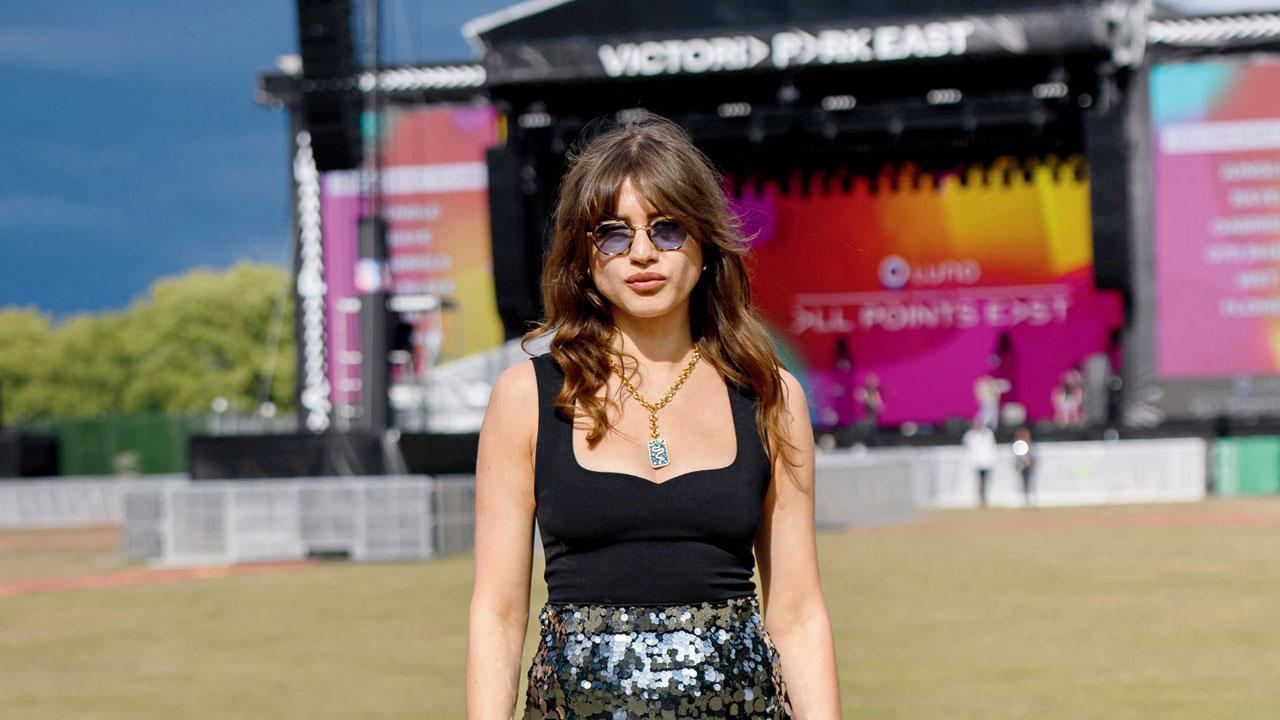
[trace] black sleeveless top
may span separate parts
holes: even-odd
[[[536,516],[545,552],[548,602],[640,605],[693,603],[755,594],[753,544],[772,470],[754,423],[755,399],[727,381],[738,450],[731,465],[688,472],[659,483],[628,473],[584,469],[574,457],[571,420],[557,412],[552,404],[564,382],[563,372],[549,354],[533,357],[539,396],[539,417],[535,463]]]

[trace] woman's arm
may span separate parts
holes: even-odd
[[[468,649],[466,664],[466,703],[468,720],[507,720],[513,716],[520,680],[521,664],[528,622],[534,521],[533,460],[538,418],[537,386],[532,361],[524,361],[504,371],[495,382],[480,433],[476,474],[475,576],[470,607]]]
[[[828,720],[841,718],[838,680],[832,632],[819,577],[814,519],[814,441],[805,394],[797,379],[783,369],[790,419],[787,438],[799,448],[800,467],[789,466],[775,455],[773,477],[764,502],[762,522],[754,544],[762,587],[766,628],[779,653],[794,717],[798,720]]]

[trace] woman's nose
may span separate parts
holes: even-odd
[[[658,251],[649,235],[649,230],[645,228],[637,228],[630,249],[630,255],[632,259],[641,260],[647,260],[656,257]]]

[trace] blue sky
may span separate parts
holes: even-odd
[[[54,315],[121,308],[142,295],[154,280],[199,266],[226,267],[242,257],[288,265],[289,210],[287,112],[258,106],[252,100],[256,74],[274,67],[276,56],[297,51],[294,3],[277,0],[224,0],[202,3],[176,3],[153,0],[5,0],[0,5],[0,85],[4,92],[0,119],[0,306],[33,305]],[[454,60],[472,57],[458,29],[467,19],[511,5],[511,0],[477,0],[453,4],[440,0],[381,0],[387,27],[383,46],[389,60]]]
[[[226,267],[241,257],[287,265],[288,201],[286,113],[253,104],[253,83],[257,72],[274,67],[276,56],[297,51],[293,1],[225,0],[197,3],[150,0],[2,0],[0,8],[0,214],[0,305],[34,305],[53,314],[121,308],[144,293],[153,280],[199,266]],[[514,4],[512,0],[382,0],[387,60],[456,60],[472,56],[458,29],[467,20]],[[1277,7],[1277,0],[1242,0],[1224,5]],[[1209,0],[1168,0],[1175,5],[1206,6]]]

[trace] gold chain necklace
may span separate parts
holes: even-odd
[[[636,400],[648,410],[651,436],[647,446],[651,467],[655,469],[669,465],[669,451],[664,438],[659,437],[658,430],[657,411],[668,403],[688,378],[700,357],[700,353],[695,345],[691,359],[678,378],[657,403],[649,403],[630,382],[625,376],[611,355],[607,356],[609,366],[620,378],[622,383]]]

